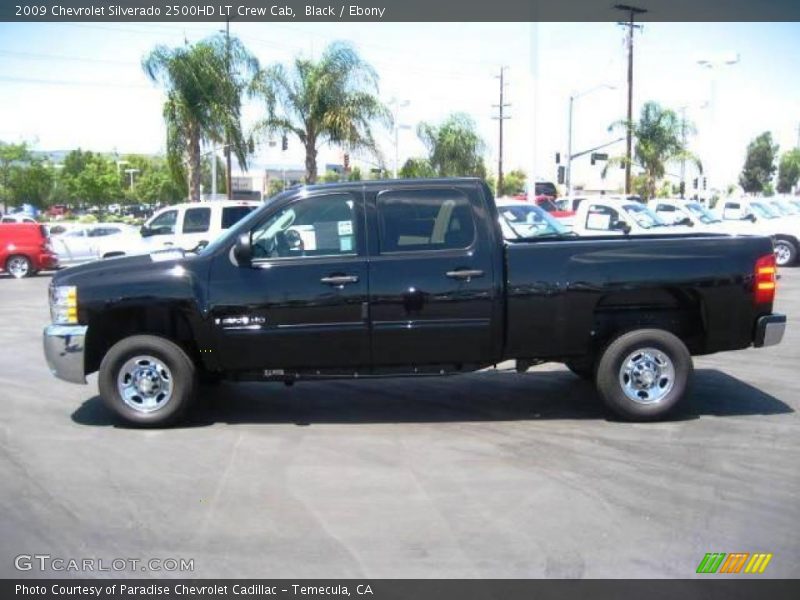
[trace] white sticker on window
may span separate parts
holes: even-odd
[[[338,221],[338,236],[347,236],[352,235],[353,232],[352,221]]]
[[[606,213],[594,213],[590,212],[587,217],[586,227],[590,229],[598,229],[605,230],[609,229],[610,223],[610,215]]]

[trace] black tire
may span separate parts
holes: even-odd
[[[150,335],[136,335],[124,339],[116,343],[106,354],[100,366],[98,382],[100,394],[107,407],[131,424],[144,427],[162,427],[175,423],[183,417],[194,400],[197,380],[195,365],[182,348],[167,339]],[[162,406],[148,412],[133,407],[126,402],[120,393],[118,382],[119,373],[129,361],[138,356],[155,358],[166,366],[170,375],[171,394]]]
[[[686,396],[690,388],[693,375],[693,365],[690,353],[683,342],[674,335],[666,331],[657,329],[640,329],[623,334],[608,345],[599,360],[596,375],[596,386],[606,405],[615,413],[626,420],[637,421],[649,421],[662,419]],[[646,353],[636,358],[635,352],[646,349],[654,349],[662,355],[658,358],[667,359],[672,368],[672,377],[667,376],[668,371],[657,370],[653,389],[636,390],[636,379],[622,372],[623,365],[630,357],[633,364],[639,363],[643,366],[653,365],[652,354]],[[626,392],[623,381],[631,381],[631,395],[642,394],[638,400],[632,399]],[[654,371],[649,371],[646,376],[652,375]],[[671,384],[664,383],[671,380]]]
[[[776,258],[776,264],[781,267],[794,265],[796,263],[798,250],[792,242],[786,239],[779,238],[774,241],[774,247]]]
[[[30,259],[22,254],[18,255],[13,255],[9,256],[6,262],[5,267],[6,272],[13,277],[19,279],[32,276],[34,272]]]
[[[565,366],[574,374],[582,379],[590,381],[594,379],[595,363],[594,357],[581,357],[564,362]]]

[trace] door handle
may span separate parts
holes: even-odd
[[[322,283],[335,286],[342,286],[346,284],[352,283],[356,283],[359,281],[359,277],[354,275],[342,275],[340,276],[331,276],[323,277],[319,280]]]
[[[468,282],[473,278],[482,277],[485,271],[481,270],[459,269],[459,270],[446,271],[446,276],[450,278],[464,280]]]

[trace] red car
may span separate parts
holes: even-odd
[[[14,223],[12,224],[0,224],[0,268],[16,278],[23,278],[44,269],[52,269],[58,267],[58,259],[51,246],[46,228],[42,225],[29,223]]]

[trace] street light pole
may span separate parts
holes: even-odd
[[[394,106],[394,128],[394,150],[393,177],[398,179],[399,165],[399,130],[402,128],[407,130],[408,125],[400,125],[399,120],[400,108],[406,107],[410,104],[410,100],[400,100],[396,98],[392,98],[389,103],[389,104]]]
[[[711,76],[708,104],[707,102],[708,112],[709,130],[713,132],[716,128],[716,106],[717,84],[717,73],[719,68],[725,66],[731,66],[740,62],[740,56],[738,52],[728,57],[713,59],[702,59],[697,61],[698,65],[710,71]],[[707,158],[713,157],[713,147],[709,142],[710,138],[706,135],[706,141],[704,145],[707,151]],[[703,176],[708,182],[708,160],[703,160]],[[713,188],[713,183],[709,183],[709,188]]]
[[[575,100],[599,90],[606,89],[613,90],[617,88],[613,85],[607,84],[602,84],[581,92],[572,94],[569,98],[568,133],[567,148],[566,181],[567,195],[572,195],[572,188],[571,165],[573,157],[573,120],[574,104]]]

